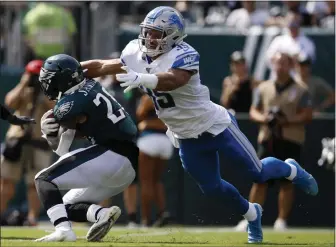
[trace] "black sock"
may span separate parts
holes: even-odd
[[[87,222],[87,214],[88,208],[93,204],[89,203],[77,203],[75,204],[69,204],[65,206],[68,216],[69,220],[77,222]]]

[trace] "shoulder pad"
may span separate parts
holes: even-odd
[[[191,46],[184,42],[179,45],[176,46],[171,52],[171,56],[175,56],[173,61],[172,68],[177,68],[187,70],[194,70],[198,71],[199,69],[199,64],[200,56],[198,52]]]
[[[125,47],[122,52],[120,58],[123,64],[126,65],[127,65],[128,60],[139,51],[139,46],[138,41],[139,40],[135,39],[131,41],[125,46]]]

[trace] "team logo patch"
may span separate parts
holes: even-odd
[[[55,113],[55,117],[60,120],[61,119],[68,113],[69,113],[73,106],[74,102],[75,101],[70,101],[72,102],[67,102],[63,104],[58,107]]]
[[[48,70],[44,69],[46,68],[41,68],[39,76],[39,80],[42,84],[42,86],[46,89],[48,89],[49,86],[52,78],[55,76],[56,72],[52,72]]]

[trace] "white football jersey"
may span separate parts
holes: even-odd
[[[207,131],[213,134],[219,134],[231,123],[231,119],[226,109],[214,103],[210,99],[210,95],[209,90],[206,86],[201,84],[199,70],[199,64],[200,56],[196,50],[188,44],[184,42],[168,52],[163,54],[152,62],[150,58],[140,51],[139,47],[138,40],[132,40],[124,49],[121,55],[121,59],[123,63],[133,70],[139,73],[145,73],[154,74],[160,72],[166,72],[172,68],[195,71],[195,73],[187,84],[175,90],[162,92],[141,87],[153,100],[158,117],[167,125],[169,131],[173,132],[175,138],[195,138],[203,132]]]

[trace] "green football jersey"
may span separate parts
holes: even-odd
[[[86,116],[86,122],[76,125],[76,130],[82,135],[88,138],[92,143],[96,144],[107,145],[115,140],[122,141],[130,141],[135,142],[137,132],[137,128],[130,116],[118,102],[97,82],[93,80],[87,80],[84,85],[73,93],[64,95],[60,100],[58,100],[54,108],[54,115],[56,120],[61,123],[74,122],[77,117],[82,115]]]

